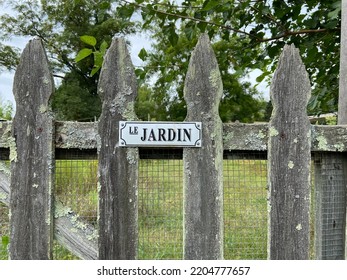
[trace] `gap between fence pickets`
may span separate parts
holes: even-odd
[[[55,203],[54,222],[54,233],[57,241],[75,255],[82,259],[89,260],[94,260],[98,259],[97,255],[97,230],[92,226],[84,222],[82,222],[78,215],[74,213],[71,209],[65,206],[59,201]],[[10,178],[10,170],[4,163],[0,162],[0,202],[4,203],[7,206],[9,206]]]

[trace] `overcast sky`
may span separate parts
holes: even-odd
[[[143,34],[138,34],[140,35],[126,37],[130,40],[131,45],[129,51],[131,54],[132,61],[135,66],[141,66],[143,62],[138,56],[138,54],[142,48],[150,49],[150,39]],[[5,71],[0,74],[0,99],[5,102],[8,101],[15,103],[14,98],[12,91],[12,87],[14,75],[14,71],[11,72]],[[11,42],[7,43],[10,45],[15,46],[23,50],[31,38],[27,37],[28,38],[13,38]]]
[[[4,71],[0,73],[0,99],[3,101],[9,101],[13,103],[14,103],[14,97],[12,93],[12,88],[14,72],[13,72]],[[18,47],[22,49],[26,44],[28,40],[29,39],[23,38],[13,38],[13,40],[12,41],[7,43],[7,44]]]
[[[141,66],[143,62],[138,58],[138,54],[143,47],[149,50],[150,46],[150,39],[146,37],[144,33],[142,33],[135,36],[127,37],[128,40],[130,40],[131,44],[129,51],[131,54],[132,61],[135,66]],[[8,71],[4,71],[0,73],[0,101],[5,102],[9,101],[15,106],[15,102],[14,97],[12,92],[12,88],[14,75],[14,71],[10,72]],[[10,45],[19,48],[23,50],[31,38],[29,37],[13,37],[11,41],[7,42],[1,42],[4,44]],[[1,9],[0,14],[12,13],[11,9],[6,6],[1,5]]]

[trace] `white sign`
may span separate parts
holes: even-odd
[[[119,121],[119,140],[120,146],[131,146],[172,147],[201,147],[201,136],[202,132],[201,130],[202,126],[201,122],[146,122],[124,121]]]

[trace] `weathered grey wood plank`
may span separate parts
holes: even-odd
[[[11,259],[50,259],[52,255],[53,225],[52,214],[52,197],[54,177],[53,120],[50,113],[49,100],[54,90],[53,79],[42,43],[38,38],[29,42],[23,52],[14,79],[13,91],[16,101],[16,114],[12,124],[11,153],[10,157],[11,163],[11,182],[10,209],[11,213],[10,226],[10,247],[9,251]]]
[[[341,26],[340,49],[340,59],[339,82],[339,90],[338,111],[338,124],[342,125],[343,124],[347,124],[347,1],[343,0],[341,2]]]
[[[223,126],[223,145],[225,150],[248,150],[267,151],[269,131],[267,123],[244,124],[240,123],[225,123]],[[93,123],[83,123],[63,122],[56,125],[56,147],[64,149],[74,148],[85,149],[96,149],[96,128],[97,124]],[[330,126],[318,125],[311,125],[311,151],[316,152],[324,151],[329,152],[347,152],[347,125]],[[66,133],[66,131],[75,131],[81,129],[81,133]],[[7,145],[1,146],[1,141],[0,143],[0,147],[9,147]],[[0,127],[0,138],[1,136],[1,129]],[[5,139],[6,135],[2,138]]]
[[[340,48],[340,59],[339,82],[339,89],[338,112],[338,125],[347,125],[347,0],[341,0],[341,25]],[[344,254],[344,258],[347,259],[347,234],[346,227],[347,219],[346,212],[345,210],[344,225],[344,230],[343,228],[345,234],[343,240],[344,238],[345,245]],[[343,163],[343,167],[344,173],[340,175],[344,176],[339,180],[344,180],[344,184],[347,180],[346,176],[347,164],[347,159],[345,157]],[[347,204],[346,200],[344,206],[340,205],[340,207],[344,207],[346,210]]]
[[[6,205],[9,206],[10,202],[10,179],[11,173],[10,175],[10,170],[4,163],[0,161],[0,201]]]
[[[119,146],[119,121],[124,120],[135,120],[136,116],[134,110],[134,102],[137,95],[137,83],[130,57],[124,39],[114,39],[106,55],[100,77],[98,91],[103,103],[101,115],[98,126],[98,130],[100,138],[98,175],[99,177],[99,259],[137,259],[137,254],[138,232],[137,219],[138,205],[137,207],[138,164],[138,148],[123,148]]]
[[[71,122],[55,122],[55,147],[58,148],[68,149],[72,148],[79,149],[97,149],[97,134],[98,122],[91,123]]]
[[[266,151],[268,142],[268,124],[266,123],[249,124],[235,123],[227,123],[223,125],[223,144],[224,150],[246,150]]]
[[[310,123],[305,111],[311,90],[310,81],[297,49],[293,45],[285,46],[271,85],[271,98],[274,108],[269,127],[268,165],[269,211],[268,258],[273,259],[309,259],[309,233],[310,225],[309,220],[310,198],[310,164],[311,156]]]
[[[268,144],[268,137],[269,131],[267,123],[256,123],[252,124],[234,123],[225,123],[223,126],[223,142],[224,150],[259,151],[266,151]],[[61,149],[97,149],[97,122],[93,123],[65,122],[55,122],[55,147]],[[311,125],[311,152],[347,152],[347,125],[330,126],[320,125]],[[9,148],[10,144],[10,135],[12,122],[0,122],[0,148]]]
[[[11,128],[12,122],[10,121],[0,121],[0,148],[9,148],[10,141],[9,141],[11,138]]]
[[[98,230],[84,221],[81,220],[77,214],[72,211],[69,207],[65,206],[59,201],[55,201],[55,205],[54,218],[55,226],[54,230],[55,238],[58,242],[72,253],[82,259],[87,260],[94,260],[98,259],[98,251],[97,247],[98,235]]]
[[[187,114],[186,121],[202,121],[202,148],[184,148],[183,152],[184,170],[184,259],[223,259],[223,157],[222,134],[222,124],[218,110],[223,88],[218,65],[207,35],[203,34],[200,38],[190,60],[185,82],[184,95],[187,105]]]
[[[85,260],[97,260],[97,230],[92,226],[84,222],[69,208],[59,203],[55,203],[54,218],[54,233],[56,240],[73,254]],[[9,207],[10,201],[10,170],[4,163],[0,162],[0,201]]]

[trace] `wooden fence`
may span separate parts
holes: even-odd
[[[42,41],[35,39],[30,41],[23,52],[15,77],[14,87],[17,109],[13,122],[0,122],[0,160],[9,158],[11,162],[10,169],[0,162],[0,201],[10,207],[10,239],[9,254],[11,259],[52,259],[52,244],[53,238],[76,255],[84,259],[137,259],[138,243],[138,172],[139,149],[120,147],[118,141],[119,120],[135,120],[134,103],[137,93],[136,78],[124,39],[115,39],[107,53],[101,73],[98,89],[102,102],[102,115],[97,123],[55,122],[49,107],[49,100],[55,89]],[[223,259],[223,150],[236,151],[267,151],[268,165],[268,259],[309,259],[310,241],[310,201],[315,203],[315,255],[316,259],[345,258],[346,190],[346,174],[347,126],[321,126],[311,125],[306,114],[306,108],[310,93],[310,81],[297,49],[293,46],[285,46],[271,85],[271,96],[274,108],[270,123],[246,124],[222,124],[218,114],[218,108],[223,89],[219,69],[207,35],[202,35],[192,54],[185,83],[184,94],[188,112],[186,120],[202,122],[202,148],[183,148],[184,174],[184,259]],[[99,199],[98,230],[82,221],[68,207],[54,200],[54,154],[66,149],[98,149],[98,189]],[[314,182],[315,196],[310,197],[311,181]],[[334,211],[341,208],[343,215],[337,216]]]

